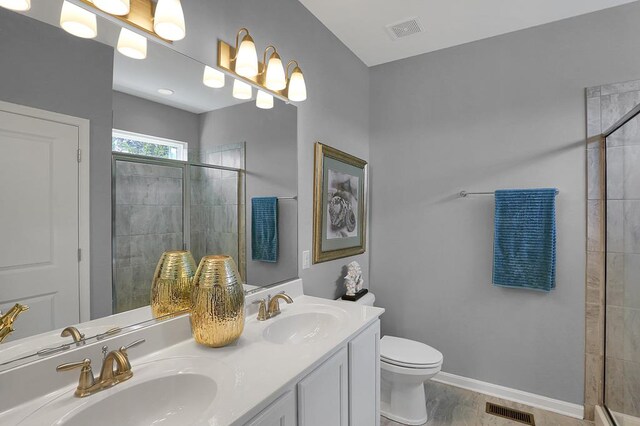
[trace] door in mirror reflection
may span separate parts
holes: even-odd
[[[0,215],[0,309],[5,312],[16,303],[28,305],[30,309],[19,316],[14,324],[15,332],[6,338],[6,342],[79,322],[80,314],[78,246],[79,232],[79,167],[77,156],[79,145],[79,132],[76,126],[0,110],[0,199],[2,203]]]
[[[173,165],[152,160],[132,159],[120,159],[116,156],[114,160],[113,180],[114,230],[113,313],[119,313],[149,305],[151,284],[157,263],[164,251],[184,249],[183,197],[183,165],[177,162]]]

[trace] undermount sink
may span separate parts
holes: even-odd
[[[74,398],[72,389],[66,389],[62,395],[34,412],[19,425],[83,426],[146,425],[178,426],[206,424],[216,406],[216,401],[220,388],[234,383],[233,373],[222,363],[215,363],[199,358],[169,358],[133,366],[134,377],[113,387],[84,398]]]
[[[322,340],[339,330],[342,322],[344,313],[340,309],[330,310],[315,311],[295,313],[282,317],[274,319],[272,323],[264,330],[263,335],[266,341],[278,344],[289,344],[293,345],[309,343],[313,343]]]
[[[147,381],[114,393],[92,405],[73,414],[67,419],[62,419],[58,424],[66,426],[107,425],[146,425],[181,426],[195,423],[201,415],[211,403],[217,392],[216,382],[208,377],[196,374],[181,374]],[[130,403],[135,400],[135,404]]]

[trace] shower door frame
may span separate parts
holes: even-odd
[[[601,133],[601,140],[603,145],[601,157],[602,161],[602,175],[604,179],[602,186],[604,206],[603,213],[602,222],[604,226],[604,255],[608,255],[607,232],[608,234],[607,217],[608,210],[607,175],[607,139],[613,134],[639,115],[640,115],[640,104],[638,104],[607,129]],[[607,262],[605,261],[603,266],[605,281],[604,279],[605,290],[603,295],[604,303],[603,352],[603,370],[602,395],[603,407],[606,414],[611,425],[618,425],[618,423],[607,405],[606,392],[607,376],[606,372],[607,356],[607,338],[606,340],[607,329],[606,325],[608,320],[606,313],[607,299]]]
[[[237,190],[238,206],[247,204],[239,199],[245,191],[240,187],[245,184],[244,174],[245,170],[236,168],[202,163],[193,161],[188,161],[170,159],[117,152],[112,152],[111,177],[111,235],[112,275],[112,312],[115,312],[116,266],[116,162],[121,161],[177,168],[182,169],[182,227],[183,237],[182,250],[190,250],[191,242],[191,228],[190,224],[191,214],[191,167],[199,167],[224,171],[237,172],[238,186]],[[238,230],[238,258],[240,255],[240,239],[245,238]],[[237,211],[238,219],[238,229],[240,226],[240,219],[244,214],[239,207]],[[241,276],[246,277],[246,271],[241,271]]]

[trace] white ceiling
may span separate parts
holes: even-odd
[[[299,0],[307,8],[368,66],[372,66],[429,52],[543,24],[632,2],[636,0],[429,0]],[[416,16],[422,24],[423,32],[392,41],[385,28],[389,24],[393,24]]]

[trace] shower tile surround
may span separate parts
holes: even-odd
[[[116,168],[116,222],[114,286],[114,314],[148,305],[150,298],[149,288],[158,261],[163,251],[183,249],[182,188],[182,170],[178,168],[119,161]],[[203,255],[224,253],[233,257],[242,276],[245,272],[245,252],[243,235],[244,225],[244,202],[242,178],[235,172],[192,166],[190,170],[191,187],[190,192],[190,247],[197,265]],[[233,144],[215,147],[205,153],[189,152],[191,161],[207,164],[244,169],[244,144]]]
[[[609,409],[640,417],[640,362],[640,345],[630,344],[640,340],[640,290],[637,285],[624,285],[640,281],[640,219],[640,172],[629,165],[640,158],[640,118],[636,118],[608,138],[606,147],[601,134],[640,102],[640,80],[600,86],[587,89],[587,183],[588,203],[586,308],[585,387],[585,417],[593,420],[594,406],[603,404],[605,400]],[[605,148],[609,167],[605,167]],[[607,382],[605,390],[605,367]],[[605,311],[607,320],[605,329]]]

